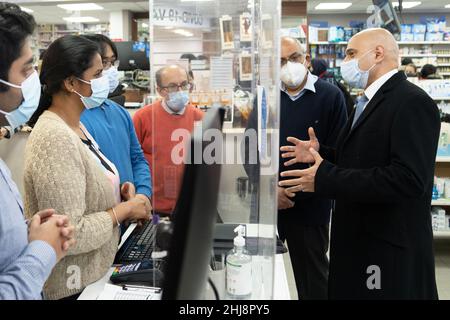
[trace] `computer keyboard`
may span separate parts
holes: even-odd
[[[117,253],[115,257],[114,264],[124,264],[139,261],[146,259],[151,259],[152,254],[155,242],[156,229],[156,225],[151,222],[153,221],[149,221],[140,227],[136,227],[131,234],[124,243]]]

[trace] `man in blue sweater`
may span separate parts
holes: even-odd
[[[27,225],[23,217],[23,203],[17,188],[5,163],[0,158],[0,300],[27,299],[41,299],[41,294],[44,284],[56,263],[66,255],[67,251],[75,242],[73,238],[74,227],[70,225],[67,216],[55,215],[55,210],[47,210],[37,213]],[[41,90],[38,76],[33,67],[33,55],[30,44],[30,37],[33,33],[35,26],[34,18],[20,9],[16,4],[0,3],[0,126],[7,125],[14,128],[25,123],[36,109],[38,104]]]
[[[338,88],[327,82],[320,79],[308,72],[310,58],[303,47],[296,39],[286,37],[281,40],[281,68],[280,135],[280,145],[285,145],[289,138],[299,136],[306,140],[309,127],[313,127],[319,140],[334,145],[341,129],[347,121],[346,107],[344,97]],[[318,198],[312,194],[305,194],[299,193],[292,198],[286,193],[284,188],[278,187],[278,230],[281,239],[287,241],[294,272],[299,299],[328,299],[328,261],[327,254],[329,243],[329,224],[332,205],[331,201]],[[286,167],[285,158],[280,155],[280,173],[292,168]],[[305,165],[298,165],[298,169],[303,169]]]
[[[143,152],[137,137],[131,117],[127,110],[122,107],[118,104],[108,99],[99,107],[92,109],[86,109],[81,116],[81,120],[83,124],[98,144],[104,155],[117,167],[120,176],[121,184],[128,182],[134,183],[135,190],[130,190],[131,194],[146,201],[148,211],[152,210],[150,199],[152,195],[152,186],[149,166]],[[117,50],[113,42],[105,36],[101,35],[86,35],[85,38],[96,42],[99,46],[103,62],[104,69],[103,73],[109,78],[110,86],[110,92],[114,91],[119,83],[115,65],[118,58],[117,54]]]

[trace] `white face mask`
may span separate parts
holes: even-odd
[[[103,71],[103,75],[107,77],[109,81],[109,91],[110,93],[114,92],[119,85],[119,72],[117,68],[118,67],[112,66],[108,69]]]
[[[85,97],[80,94],[76,91],[74,91],[80,98],[86,109],[92,109],[100,106],[104,103],[108,96],[109,90],[109,86],[108,79],[105,75],[97,79],[93,79],[89,82],[82,79],[78,78],[77,79],[91,86],[92,95],[89,97]]]
[[[365,89],[367,86],[370,72],[376,65],[375,63],[368,71],[364,71],[359,68],[359,61],[365,57],[369,53],[374,50],[370,50],[364,54],[358,59],[353,59],[349,61],[341,63],[341,73],[344,80],[352,87],[360,89]]]
[[[0,79],[0,82],[5,84],[11,87],[20,88],[22,92],[23,100],[21,104],[14,110],[8,113],[0,109],[0,113],[4,114],[8,122],[13,130],[17,129],[21,125],[25,124],[31,117],[34,113],[38,107],[40,99],[41,91],[41,85],[38,74],[35,70],[20,86],[12,84],[6,81]]]
[[[308,71],[304,64],[295,62],[288,61],[281,69],[280,77],[282,82],[289,88],[297,88],[304,80],[307,75]]]

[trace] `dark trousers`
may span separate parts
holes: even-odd
[[[329,262],[326,255],[329,245],[329,225],[311,226],[300,225],[296,222],[292,221],[290,214],[284,214],[281,210],[278,216],[278,230],[280,238],[283,242],[287,241],[289,252],[294,274],[299,299],[306,300],[324,300],[328,299],[328,278]]]

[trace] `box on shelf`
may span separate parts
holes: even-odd
[[[425,41],[426,37],[424,33],[414,33],[413,36],[413,41],[417,41],[417,42],[421,41]]]
[[[419,82],[418,85],[433,98],[440,97],[440,98],[445,97],[450,97],[450,81],[448,80],[425,80]]]
[[[444,37],[444,33],[442,32],[434,32],[436,33],[427,32],[426,35],[425,40],[428,41],[443,41]]]
[[[450,147],[449,143],[450,135],[450,124],[448,123],[442,122],[441,124],[441,128],[438,146],[437,156],[450,156]]]
[[[318,33],[319,29],[318,28],[313,26],[309,26],[308,29],[308,33],[309,41],[312,42],[317,42],[318,40]]]
[[[435,177],[435,183],[437,195],[437,198],[446,198],[445,190],[446,180],[445,178],[437,177]]]
[[[339,26],[332,26],[334,27],[330,27],[328,33],[328,41],[331,42],[339,42],[344,41],[345,37],[345,35],[344,28]]]
[[[433,21],[429,21],[427,24],[427,32],[429,32],[433,33],[438,32],[440,31],[440,27],[439,24]]]
[[[446,217],[446,212],[443,208],[439,207],[433,207],[432,210],[431,214],[432,220],[432,224],[433,230],[441,231],[446,230],[448,225],[448,221]]]
[[[344,28],[344,41],[348,41],[347,42],[351,39],[354,34],[354,29],[352,28]]]
[[[412,58],[413,64],[414,64],[418,67],[421,67],[425,65],[426,64],[431,64],[436,65],[437,63],[437,58],[435,57],[420,57],[418,58]]]
[[[404,33],[412,33],[412,24],[402,24],[401,27],[401,32]]]
[[[414,41],[414,34],[412,33],[406,33],[402,32],[401,34],[400,41],[403,42]]]
[[[328,41],[328,29],[319,29],[318,32],[318,41],[320,42],[324,42]]]
[[[412,32],[415,33],[425,33],[426,31],[426,27],[428,27],[424,24],[413,24],[412,28]]]
[[[426,22],[427,28],[427,32],[441,32],[445,31],[446,27],[446,19],[445,15],[440,17],[430,17],[424,18],[426,17],[421,18],[421,22]]]
[[[450,32],[446,31],[444,32],[443,41],[450,41]]]

